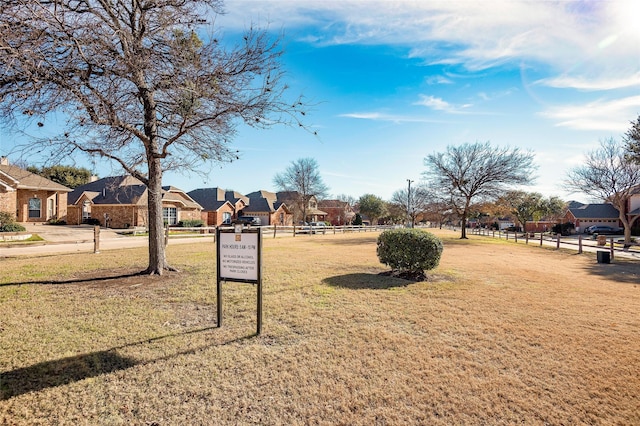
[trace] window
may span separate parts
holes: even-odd
[[[222,221],[223,224],[230,224],[232,216],[230,212],[223,212],[222,217],[223,220]]]
[[[33,198],[29,199],[28,204],[29,209],[28,216],[30,218],[40,218],[41,216],[41,200],[37,198]]]
[[[89,219],[91,214],[90,202],[89,200],[85,200],[83,203],[82,210],[82,217],[83,221]]]
[[[177,209],[174,207],[163,207],[163,220],[166,224],[170,225],[174,225],[177,224]]]

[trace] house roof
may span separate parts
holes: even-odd
[[[172,186],[163,186],[162,201],[165,202],[174,202],[182,204],[184,207],[196,209],[202,209],[202,206],[186,193],[180,189],[176,187]]]
[[[146,200],[146,186],[139,180],[130,176],[116,176],[112,177],[106,177],[80,186],[76,188],[68,195],[68,204],[76,204],[80,198],[84,195],[95,204],[143,204]]]
[[[570,209],[581,208],[581,207],[585,206],[585,204],[577,201],[572,201],[574,200],[567,202],[567,208]]]
[[[199,204],[206,211],[216,211],[228,201],[225,198],[225,191],[219,188],[201,188],[188,192],[187,195],[189,196]]]
[[[619,211],[611,204],[605,203],[607,204],[587,204],[577,208],[568,208],[575,218],[580,219],[617,219],[619,216]]]
[[[255,191],[246,195],[249,199],[251,204],[251,200],[257,199],[261,199],[278,200],[277,194],[276,193],[264,190],[258,190],[260,191]]]
[[[68,196],[68,204],[76,204],[84,196],[94,204],[111,205],[115,204],[124,205],[145,205],[148,199],[147,194],[147,187],[137,178],[130,176],[114,176],[112,177],[106,177],[75,188]],[[180,189],[172,186],[164,186],[162,189],[162,201],[179,203],[188,208],[201,208],[201,206]]]
[[[4,165],[0,165],[0,175],[6,178],[2,180],[11,180],[15,184],[17,184],[16,189],[44,190],[49,191],[54,191],[71,192],[71,189],[58,183],[52,181],[46,178],[33,173],[16,166],[2,164]]]
[[[247,194],[246,196],[248,200],[248,204],[244,210],[246,212],[269,212],[271,213],[283,208],[288,212],[288,207],[283,201],[278,198],[276,193],[264,190],[260,190]]]

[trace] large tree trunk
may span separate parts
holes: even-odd
[[[467,239],[466,231],[467,219],[467,212],[465,211],[462,216],[461,219],[461,239]]]
[[[150,274],[162,275],[163,271],[171,269],[168,265],[166,260],[164,238],[165,239],[162,206],[162,171],[159,158],[149,159],[148,203],[149,251],[149,264],[146,272]]]

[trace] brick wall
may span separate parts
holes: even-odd
[[[16,191],[10,192],[1,192],[4,190],[0,189],[0,211],[11,213],[15,218],[16,212]]]
[[[234,210],[229,204],[225,204],[217,211],[203,211],[201,215],[202,220],[204,221],[206,225],[210,226],[214,226],[222,224],[224,219],[224,213],[230,213],[233,219],[234,214]]]
[[[67,215],[67,194],[48,191],[43,191],[20,189],[17,192],[16,208],[17,212],[17,222],[45,222],[50,219],[55,218],[65,220]],[[36,198],[40,200],[40,215],[37,217],[29,217],[29,199]],[[49,200],[53,201],[54,207],[52,214],[49,213]]]

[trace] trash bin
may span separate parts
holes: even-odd
[[[597,238],[597,244],[598,246],[602,246],[606,245],[607,237],[606,235],[598,235]]]
[[[610,252],[608,251],[597,251],[597,263],[604,263],[609,264],[610,262]]]

